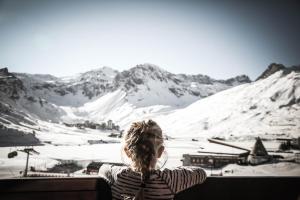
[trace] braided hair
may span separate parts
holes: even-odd
[[[136,200],[144,199],[144,190],[146,181],[149,179],[150,174],[150,170],[152,166],[152,163],[156,160],[157,156],[157,152],[158,148],[162,146],[163,144],[162,130],[155,121],[150,120],[146,121],[148,122],[143,121],[139,122],[134,122],[125,136],[125,141],[124,148],[128,156],[131,160],[135,171],[140,172],[141,174],[141,187],[139,191],[134,198]]]

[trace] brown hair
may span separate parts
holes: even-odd
[[[139,122],[133,122],[124,139],[124,149],[126,153],[131,160],[135,171],[140,172],[141,174],[141,188],[134,198],[135,199],[144,199],[144,191],[145,183],[149,177],[149,171],[151,167],[152,162],[157,158],[157,151],[163,144],[163,140],[162,131],[158,124],[152,120],[148,120],[147,122],[143,121]]]

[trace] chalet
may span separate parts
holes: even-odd
[[[300,153],[295,153],[295,161],[296,163],[300,163]]]
[[[300,149],[300,137],[296,138],[277,138],[277,140],[282,141],[281,146],[280,145],[281,150],[297,149]]]
[[[292,138],[291,143],[291,147],[295,149],[300,149],[300,137],[296,138]]]
[[[100,139],[101,140],[88,140],[87,142],[90,144],[107,144],[108,142],[104,140]]]
[[[113,124],[112,120],[108,120],[107,125],[107,129],[112,129],[113,128]]]
[[[103,163],[101,162],[92,162],[88,164],[86,171],[87,174],[98,174],[99,170]]]
[[[256,141],[248,157],[248,160],[249,164],[254,165],[265,163],[270,161],[271,159],[272,161],[272,156],[269,155],[263,144],[261,139],[258,137],[257,136]]]
[[[247,160],[245,155],[243,154],[245,153],[239,154],[227,154],[221,153],[223,154],[213,153],[199,153],[195,154],[183,154],[183,160],[182,158],[183,166],[197,166],[205,168],[221,168],[229,164],[237,163],[240,164],[245,164]]]

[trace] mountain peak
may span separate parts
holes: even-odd
[[[3,67],[5,68],[0,68],[0,76],[8,78],[10,77],[11,78],[16,78],[14,74],[15,73],[9,72],[9,71],[7,67]]]
[[[118,74],[115,79],[116,85],[117,86],[123,85],[121,84],[124,83],[124,85],[127,90],[131,88],[136,88],[137,85],[141,85],[146,83],[149,79],[163,81],[167,82],[166,78],[170,73],[153,64],[145,63],[147,64],[141,64],[135,66],[135,67],[128,69],[130,70],[125,70]]]
[[[264,79],[268,77],[276,72],[286,68],[284,65],[275,63],[271,63],[268,67],[256,80],[256,81],[262,79]]]
[[[118,71],[110,67],[104,66],[103,67],[97,68],[81,73],[80,75],[90,74],[97,73],[102,73],[104,74],[109,73],[107,74],[115,73]]]
[[[291,73],[293,71],[300,72],[300,65],[296,66],[286,67],[282,64],[273,63],[271,64],[270,64],[266,70],[256,79],[256,81],[262,79],[264,79],[277,72],[278,71],[283,71],[284,76],[285,75]]]
[[[106,66],[103,67],[95,69],[79,74],[78,79],[81,81],[88,81],[105,80],[111,80],[119,73],[118,71]]]
[[[225,82],[232,85],[235,83],[241,84],[242,83],[250,83],[251,81],[251,79],[246,75],[241,75],[234,77],[226,80]]]
[[[0,75],[4,76],[8,76],[9,75],[8,68],[4,67],[6,68],[0,68]]]
[[[149,63],[145,63],[143,64],[139,64],[129,70],[133,71],[138,70],[143,70],[151,72],[166,72],[165,70],[154,64]]]

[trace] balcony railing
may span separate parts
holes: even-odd
[[[263,200],[300,200],[300,177],[208,177],[204,184],[198,185],[178,194],[174,199],[181,200],[191,200],[195,199],[208,200]],[[100,178],[26,178],[22,179],[6,179],[0,180],[0,200],[46,200],[50,199],[59,200],[94,200],[99,199],[103,200],[111,198],[110,192],[110,188],[106,182]]]

